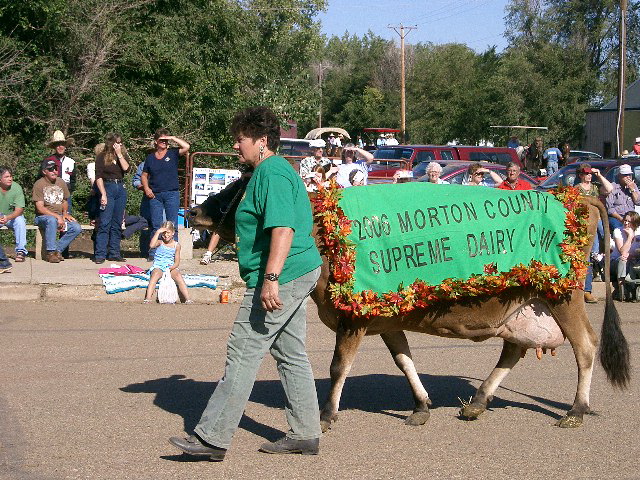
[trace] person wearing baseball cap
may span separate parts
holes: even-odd
[[[576,170],[577,177],[573,184],[582,195],[597,198],[601,195],[606,196],[613,191],[613,186],[602,174],[599,169],[593,168],[587,163],[581,163]],[[594,239],[591,252],[591,257],[588,266],[584,287],[584,299],[586,303],[597,303],[598,299],[592,294],[593,270],[593,265],[592,261],[597,261],[597,257],[600,253],[600,244],[604,237],[603,225],[601,220],[598,220],[597,233]],[[598,179],[599,186],[591,180],[595,178]]]
[[[32,199],[35,205],[36,215],[34,223],[42,230],[47,252],[45,259],[51,263],[58,263],[64,260],[61,253],[82,231],[78,222],[70,214],[68,210],[68,201],[70,194],[66,184],[58,175],[58,166],[53,159],[44,159],[41,165],[42,176],[34,185],[32,191]],[[56,239],[59,231],[60,238]]]
[[[332,162],[329,158],[323,156],[326,143],[322,138],[310,140],[309,145],[313,150],[313,156],[305,157],[300,163],[299,174],[303,179],[307,178],[307,175],[314,172],[318,166],[326,167],[327,171]]]
[[[635,155],[640,155],[640,137],[636,137],[635,140],[635,142],[633,146],[633,151]]]
[[[632,167],[627,164],[623,164],[618,167],[617,182],[613,184],[613,189],[606,199],[606,205],[609,217],[610,228],[612,231],[616,228],[622,228],[622,222],[624,214],[629,211],[634,210],[636,205],[640,205],[640,194],[638,187],[634,181]]]

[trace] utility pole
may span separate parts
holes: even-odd
[[[625,105],[626,75],[626,26],[627,0],[620,0],[620,16],[619,39],[619,57],[618,80],[617,122],[617,158],[621,157],[624,146],[624,127]]]
[[[417,26],[405,26],[401,24],[398,26],[393,26],[389,25],[388,28],[392,28],[395,32],[399,34],[401,42],[401,139],[403,145],[405,142],[406,118],[405,81],[405,57],[404,38],[410,31],[417,28]]]
[[[324,71],[329,68],[332,67],[332,63],[323,63],[322,61],[315,65],[314,66],[318,78],[319,90],[320,102],[318,114],[318,128],[322,127],[322,119],[323,87],[323,81]]]

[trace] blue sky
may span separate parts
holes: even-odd
[[[380,37],[399,40],[399,35],[387,25],[401,25],[410,26],[417,25],[417,29],[410,31],[405,38],[406,43],[431,42],[437,44],[456,42],[466,44],[471,48],[479,52],[485,51],[489,46],[496,45],[500,52],[507,44],[503,37],[506,0],[338,0],[328,0],[328,7],[326,12],[319,15],[323,33],[329,36],[334,35],[341,36],[347,31],[351,34],[362,36],[369,30]]]

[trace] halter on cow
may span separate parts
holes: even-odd
[[[322,428],[325,432],[337,418],[341,392],[361,341],[365,335],[381,335],[397,365],[407,378],[414,395],[415,409],[405,422],[411,425],[424,424],[429,417],[430,399],[420,380],[414,365],[404,330],[456,338],[468,338],[477,341],[496,336],[503,337],[503,350],[495,368],[479,388],[469,404],[464,405],[460,413],[462,418],[474,419],[484,412],[501,382],[520,359],[523,351],[532,346],[523,343],[514,332],[513,326],[519,312],[528,305],[544,313],[555,321],[555,327],[572,345],[578,368],[578,384],[574,402],[570,410],[557,424],[562,427],[576,427],[582,424],[584,414],[589,412],[589,393],[596,353],[597,337],[588,320],[581,290],[576,289],[559,300],[550,300],[529,287],[514,287],[494,296],[477,297],[391,317],[351,317],[335,308],[329,289],[330,270],[327,258],[323,257],[322,273],[312,297],[317,306],[320,319],[336,333],[336,346],[330,370],[331,386],[328,399],[321,413]],[[605,272],[607,285],[605,315],[601,331],[600,360],[610,382],[616,387],[625,388],[630,380],[629,348],[620,327],[620,319],[613,303],[609,278],[609,256],[607,255]],[[223,239],[233,242],[234,220],[233,214],[241,198],[238,191],[246,186],[246,179],[244,184],[238,181],[190,212],[192,225],[198,228],[216,229]],[[595,235],[598,216],[608,223],[605,209],[599,201],[586,196],[583,202],[589,206],[589,236]],[[609,237],[605,234],[605,251],[609,252]],[[584,251],[586,257],[590,245]]]

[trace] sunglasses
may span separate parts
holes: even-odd
[[[50,167],[46,169],[46,170],[51,172],[56,171],[59,169],[56,167]]]

